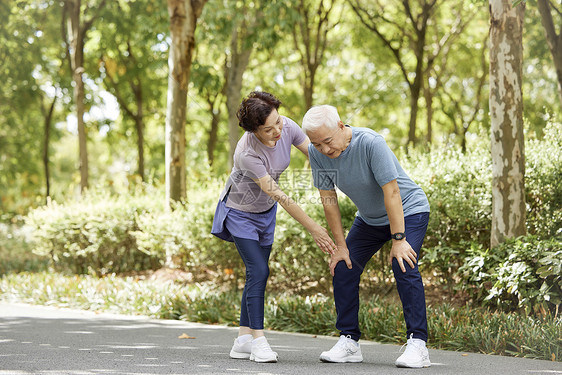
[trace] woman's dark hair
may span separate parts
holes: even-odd
[[[259,126],[264,125],[267,118],[271,113],[273,109],[278,109],[281,104],[281,102],[273,95],[267,92],[255,91],[249,94],[242,102],[237,113],[237,117],[239,121],[239,126],[245,130],[251,132],[256,132]]]

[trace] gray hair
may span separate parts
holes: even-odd
[[[303,118],[302,125],[302,129],[305,134],[309,131],[314,130],[324,125],[330,129],[336,129],[340,121],[341,121],[338,113],[336,108],[332,106],[328,105],[318,105],[312,107],[308,110]]]

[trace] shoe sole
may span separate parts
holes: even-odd
[[[263,358],[255,357],[254,355],[250,355],[249,359],[257,363],[276,363],[278,362],[278,358]]]
[[[427,368],[431,366],[431,363],[429,362],[424,362],[417,364],[409,364],[396,362],[395,365],[400,368]]]
[[[230,354],[230,358],[235,359],[246,359],[244,360],[250,359],[250,353],[245,353],[235,352],[231,351]]]
[[[320,361],[327,363],[359,363],[363,361],[363,358],[361,357],[354,357],[356,358],[350,357],[352,358],[333,359],[325,357],[320,357]]]

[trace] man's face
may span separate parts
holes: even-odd
[[[349,143],[345,125],[340,121],[335,129],[323,125],[313,130],[308,131],[307,134],[313,146],[321,153],[333,159],[337,158],[347,147]]]

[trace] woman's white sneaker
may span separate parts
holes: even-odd
[[[359,343],[352,339],[348,336],[341,335],[337,343],[328,351],[322,352],[320,356],[320,360],[324,362],[333,362],[340,363],[351,362],[355,363],[363,361],[361,350]]]
[[[263,336],[253,340],[251,343],[251,351],[250,360],[261,363],[273,363],[277,362],[278,358],[277,353],[272,350],[266,338]]]
[[[230,358],[237,359],[250,359],[252,343],[252,335],[244,335],[239,337],[234,340],[233,346],[230,352]]]
[[[416,368],[430,367],[431,363],[429,357],[428,349],[427,349],[425,341],[418,339],[413,338],[413,334],[411,334],[410,339],[407,340],[406,348],[403,354],[396,360],[395,364],[397,367]]]

